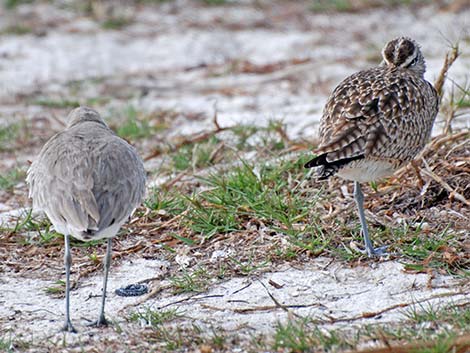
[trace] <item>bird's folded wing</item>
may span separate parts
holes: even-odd
[[[101,217],[98,226],[100,230],[116,223],[122,224],[131,214],[141,201],[145,191],[145,172],[141,161],[132,147],[123,141],[115,138],[107,143],[102,152],[96,156],[96,166],[94,178],[95,182],[94,192]]]
[[[322,139],[319,148],[314,152],[318,155],[327,154],[326,161],[331,162],[348,158],[353,158],[362,155],[366,157],[386,149],[392,137],[387,130],[393,123],[390,119],[394,113],[399,114],[397,110],[398,99],[392,91],[385,94],[383,90],[375,91],[370,87],[362,85],[361,95],[354,86],[347,89],[340,90],[334,98],[329,100],[325,108],[320,127],[320,132]]]
[[[95,229],[100,219],[99,209],[92,191],[94,185],[92,172],[89,167],[91,162],[83,151],[86,147],[80,139],[75,139],[63,134],[58,134],[45,145],[38,160],[33,163],[29,171],[27,180],[30,184],[30,194],[34,202],[33,207],[44,210],[53,221],[67,223],[70,227],[79,231],[85,231],[89,229]]]

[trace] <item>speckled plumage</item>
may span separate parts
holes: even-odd
[[[305,165],[307,167],[320,166],[319,177],[323,179],[335,174],[346,179],[364,182],[378,179],[391,174],[397,169],[414,158],[427,142],[438,110],[438,96],[432,85],[424,79],[425,66],[423,57],[416,42],[402,37],[389,42],[383,50],[384,61],[381,66],[355,73],[344,80],[337,86],[329,98],[324,110],[320,125],[320,146],[314,153],[318,156]]]
[[[424,79],[425,63],[418,44],[410,38],[400,37],[389,42],[382,51],[383,61],[380,66],[358,72],[348,77],[337,86],[327,101],[320,123],[320,145],[315,152],[316,156],[306,164],[305,168],[318,167],[318,179],[326,179],[333,175],[355,182],[355,197],[358,207],[362,231],[368,255],[382,254],[382,250],[373,249],[368,234],[363,205],[363,195],[359,183],[372,181],[388,176],[415,157],[429,139],[434,121],[438,112],[439,99],[436,91],[432,85]]]

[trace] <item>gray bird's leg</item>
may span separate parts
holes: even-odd
[[[111,259],[112,245],[112,238],[109,238],[107,242],[107,249],[105,258],[104,263],[104,272],[103,287],[101,307],[99,317],[96,323],[96,326],[104,326],[108,325],[108,323],[106,319],[104,314],[105,310],[105,305],[107,285],[109,268],[110,268]]]
[[[75,333],[77,332],[73,326],[70,319],[70,290],[70,270],[72,261],[70,249],[70,235],[64,235],[65,249],[64,259],[66,274],[66,283],[65,304],[66,308],[65,317],[65,323],[61,331],[66,331]]]
[[[386,250],[387,246],[374,249],[373,247],[369,235],[363,206],[364,196],[360,187],[360,183],[356,181],[354,185],[354,195],[358,210],[359,217],[367,255],[370,257],[374,256],[378,256],[386,254],[385,250]]]

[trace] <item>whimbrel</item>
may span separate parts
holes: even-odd
[[[374,249],[369,236],[363,206],[363,196],[360,183],[373,181],[390,175],[411,160],[422,150],[430,136],[432,127],[438,111],[439,100],[436,90],[424,77],[426,67],[424,59],[418,44],[410,38],[400,37],[389,41],[382,51],[383,61],[380,66],[356,73],[348,77],[337,86],[327,101],[319,126],[320,144],[315,153],[317,157],[306,163],[305,168],[318,167],[318,178],[323,180],[335,174],[344,179],[354,181],[354,194],[357,205],[366,251],[369,256],[383,254],[384,248]]]
[[[145,191],[145,173],[142,161],[133,147],[112,132],[96,111],[86,107],[80,107],[70,112],[65,130],[56,134],[45,144],[40,153],[29,169],[26,181],[30,186],[29,195],[33,200],[33,208],[44,211],[54,226],[56,231],[64,235],[65,246],[66,294],[64,331],[76,332],[71,322],[69,306],[71,254],[70,249],[70,236],[85,241],[107,238],[107,248],[104,264],[104,275],[101,308],[96,326],[107,325],[104,313],[108,273],[111,259],[112,239],[140,203]]]

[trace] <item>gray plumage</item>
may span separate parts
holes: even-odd
[[[30,187],[30,196],[33,200],[33,208],[43,210],[59,233],[64,234],[66,243],[66,271],[71,262],[69,250],[69,235],[85,241],[108,238],[107,267],[109,266],[112,239],[142,200],[145,190],[145,173],[142,161],[133,147],[112,132],[96,111],[85,107],[81,107],[72,111],[69,115],[66,129],[52,137],[44,146],[36,160],[31,165],[26,179]],[[104,314],[105,284],[104,288],[101,317],[98,324],[105,324]],[[68,302],[67,304],[67,314],[66,330],[74,331],[68,316]],[[105,280],[107,279],[107,269],[105,265]]]
[[[320,123],[320,144],[315,153],[316,157],[307,163],[305,167],[318,167],[319,179],[325,179],[335,174],[345,179],[355,181],[356,194],[361,193],[359,183],[372,181],[388,176],[415,157],[429,139],[434,121],[438,112],[439,99],[436,91],[430,83],[424,79],[425,61],[418,44],[410,38],[400,37],[389,42],[382,51],[383,61],[380,66],[359,72],[348,77],[337,86],[327,101]],[[367,230],[363,228],[363,232],[366,239]],[[369,255],[374,252],[368,248]]]

